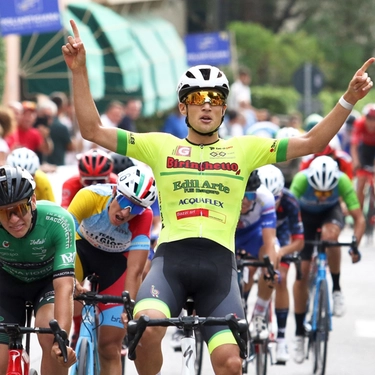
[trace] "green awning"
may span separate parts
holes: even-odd
[[[56,34],[45,34],[22,37],[22,52],[21,75],[24,79],[24,90],[27,94],[44,93],[48,95],[52,91],[70,92],[68,70],[61,54],[61,47],[71,30],[69,20],[75,19],[87,51],[87,62],[91,90],[99,108],[103,109],[110,100],[126,101],[129,97],[137,97],[143,101],[143,115],[147,117],[173,108],[177,104],[176,87],[178,79],[187,66],[185,48],[173,25],[163,19],[148,15],[123,17],[107,7],[91,2],[69,4],[63,15],[64,23],[66,30]]]
[[[70,74],[62,55],[61,48],[70,32],[71,27],[68,20],[73,19],[77,22],[83,40],[85,40],[85,46],[87,53],[87,65],[91,91],[94,99],[100,99],[104,97],[105,92],[103,54],[101,49],[88,27],[67,10],[63,16],[64,29],[57,33],[53,33],[33,34],[29,36],[22,36],[21,41],[21,58],[19,70],[22,81],[24,95],[30,97],[40,93],[48,95],[53,91],[62,91],[68,93],[70,92]]]

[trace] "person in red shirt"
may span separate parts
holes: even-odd
[[[357,179],[356,190],[361,207],[363,207],[364,197],[364,189],[369,177],[371,177],[374,173],[375,149],[375,104],[366,105],[363,111],[363,116],[354,121],[351,142],[351,155],[353,159],[353,168]]]
[[[101,183],[111,183],[116,184],[117,180],[117,175],[113,172],[113,161],[109,153],[99,149],[92,149],[78,156],[78,164],[79,174],[75,175],[64,182],[62,188],[62,198],[61,205],[63,208],[67,208],[74,197],[79,190],[86,186]]]
[[[33,126],[37,118],[37,106],[35,102],[29,101],[22,102],[23,111],[18,123],[16,131],[12,133],[5,139],[10,149],[13,150],[20,147],[25,147],[37,153],[47,155],[53,150],[53,145],[49,137],[49,132],[45,133],[43,129],[35,128]]]

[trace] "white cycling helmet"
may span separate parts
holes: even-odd
[[[152,171],[148,166],[138,165],[129,167],[120,173],[118,174],[117,185],[117,191],[127,197],[131,198],[141,206],[144,207],[149,207],[155,202],[157,195],[156,185],[154,177]]]
[[[40,162],[37,154],[33,151],[25,147],[24,147],[13,150],[8,156],[7,159],[7,164],[14,167],[19,166],[27,171],[32,175],[35,175],[35,173],[40,167]]]
[[[258,168],[258,172],[261,183],[267,187],[271,191],[274,196],[279,196],[283,189],[285,184],[284,176],[280,169],[273,165],[269,164]]]
[[[227,98],[229,91],[229,83],[224,73],[216,67],[209,65],[198,65],[188,69],[180,78],[177,88],[178,97],[180,102],[182,102],[186,95],[187,95],[191,92],[196,91],[200,89],[213,89],[217,90],[222,93],[225,98]]]
[[[283,127],[276,133],[276,137],[277,139],[286,138],[290,138],[295,137],[301,135],[301,133],[298,129],[291,127]]]
[[[338,184],[339,176],[339,170],[337,162],[329,156],[319,156],[312,161],[309,167],[308,174],[308,180],[311,186],[315,189],[321,191],[327,191],[331,190]]]

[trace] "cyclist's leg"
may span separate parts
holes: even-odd
[[[143,314],[148,316],[152,319],[170,317],[179,315],[183,306],[186,296],[183,291],[177,280],[173,285],[170,285],[164,272],[165,268],[168,272],[169,267],[165,266],[164,250],[168,246],[162,244],[159,248],[151,263],[151,267],[138,292],[134,312],[134,318],[137,319]],[[140,343],[137,347],[135,364],[138,374],[143,375],[156,374],[160,371],[163,361],[163,357],[161,347],[161,342],[166,332],[166,328],[162,327],[149,327],[143,334]],[[176,296],[180,297],[180,301],[176,301]],[[169,306],[173,306],[172,310]]]
[[[54,308],[55,295],[52,280],[52,278],[42,280],[41,287],[38,294],[33,301],[35,313],[35,326],[40,327],[49,327],[49,321],[55,317]],[[50,374],[59,375],[68,375],[68,367],[64,367],[59,364],[55,357],[51,352],[54,338],[53,335],[45,335],[38,335],[38,339],[42,350],[41,371],[41,375],[46,375]]]
[[[277,340],[276,353],[276,361],[286,361],[289,357],[285,335],[288,315],[289,313],[289,294],[287,286],[287,278],[289,267],[289,263],[283,262],[279,265],[279,269],[281,280],[276,284],[275,289],[275,312],[277,323],[277,335],[276,342]]]

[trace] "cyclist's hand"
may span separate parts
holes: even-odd
[[[75,286],[74,296],[77,296],[81,294],[89,291],[88,289],[84,288],[82,284],[77,280],[76,279]]]
[[[67,65],[72,71],[85,67],[86,63],[86,54],[84,46],[82,41],[81,41],[77,25],[72,19],[70,22],[74,36],[68,36],[67,40],[69,41],[66,44],[62,46],[62,50],[63,56]]]
[[[352,263],[356,263],[360,261],[361,259],[361,252],[360,254],[359,250],[355,251],[353,249],[349,249],[349,255],[350,255],[352,259]]]
[[[124,325],[124,328],[127,329],[128,319],[126,312],[123,312],[121,315],[121,321]]]
[[[59,364],[60,365],[66,368],[68,368],[74,364],[77,360],[75,351],[71,348],[67,346],[67,362],[64,362],[64,361],[61,350],[60,349],[57,342],[55,342],[52,347],[51,351],[51,355],[55,358],[56,358]]]

